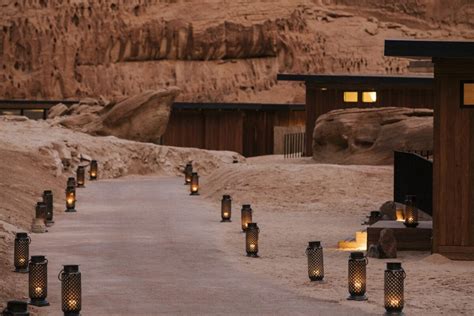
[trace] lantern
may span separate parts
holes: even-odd
[[[244,204],[243,206],[242,204],[241,215],[241,222],[242,230],[245,232],[247,228],[248,224],[248,223],[252,222],[252,215],[253,211],[250,204]]]
[[[193,170],[192,163],[190,162],[186,164],[184,171],[185,181],[185,185],[187,185],[191,183],[191,181]]]
[[[362,252],[352,252],[349,259],[348,264],[348,286],[350,297],[347,299],[352,300],[360,301],[367,300],[366,291],[366,266],[369,262]]]
[[[77,169],[76,173],[77,183],[77,187],[85,187],[85,170],[84,166],[78,166]]]
[[[403,269],[400,262],[387,262],[387,268],[384,274],[384,305],[387,312],[392,314],[398,313],[399,315],[402,311],[404,306],[404,280],[406,277],[405,271]]]
[[[89,172],[90,180],[97,180],[98,170],[98,164],[96,160],[92,160],[90,163],[90,170]]]
[[[258,257],[258,242],[259,228],[256,223],[248,223],[247,229],[246,232],[246,250],[247,256],[252,257]]]
[[[190,191],[191,191],[190,195],[199,195],[199,191],[198,193],[199,187],[199,177],[197,172],[192,172],[191,182]]]
[[[74,177],[69,177],[67,181],[67,186],[74,187],[76,187],[76,182]]]
[[[48,279],[47,272],[47,266],[48,262],[45,256],[32,256],[29,265],[29,290],[30,304],[37,306],[50,306],[46,299],[47,297],[47,283]]]
[[[221,215],[222,219],[221,222],[230,222],[231,220],[231,203],[232,199],[231,199],[230,195],[223,195],[223,197],[221,203]]]
[[[21,301],[10,301],[7,303],[7,307],[3,310],[2,315],[5,316],[28,316],[30,315],[28,311],[27,302]]]
[[[416,196],[412,195],[407,195],[405,201],[405,218],[404,225],[407,227],[414,227],[418,226],[418,210],[415,205],[416,201]]]
[[[323,249],[321,245],[320,241],[311,241],[308,245],[306,252],[307,257],[308,261],[308,275],[311,281],[322,281],[324,277]]]
[[[53,218],[53,194],[51,190],[45,190],[43,193],[43,201],[46,205],[47,209],[46,219],[46,223],[50,224],[54,223]]]
[[[80,314],[82,302],[81,289],[81,274],[79,271],[79,265],[64,265],[63,270],[59,273],[58,278],[61,282],[61,290],[62,310],[65,316],[79,316]]]
[[[76,195],[75,188],[70,186],[69,185],[66,189],[66,208],[65,212],[76,212],[75,207],[76,199]]]
[[[31,242],[31,238],[29,237],[27,233],[16,233],[14,244],[14,260],[15,272],[19,272],[24,273],[28,272],[29,248]]]
[[[45,221],[46,223],[47,213],[47,207],[46,203],[42,202],[37,202],[36,209],[36,217],[37,219],[41,219]]]

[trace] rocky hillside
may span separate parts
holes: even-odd
[[[445,10],[445,0],[420,0],[384,1],[368,0],[360,1],[338,0],[263,0],[241,1],[209,0],[105,0],[101,1],[83,0],[0,0],[0,98],[66,98],[103,95],[109,97],[128,95],[167,86],[177,86],[183,90],[179,99],[189,101],[250,101],[283,102],[302,101],[303,89],[296,84],[276,84],[276,73],[281,72],[323,72],[406,73],[407,61],[383,57],[383,39],[396,37],[425,38],[474,38],[470,16],[473,10],[472,1],[463,0],[449,1],[449,10]]]

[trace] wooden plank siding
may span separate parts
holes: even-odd
[[[307,81],[306,86],[306,152],[308,156],[312,156],[312,136],[316,121],[318,117],[333,110],[339,109],[362,108],[398,107],[419,108],[428,108],[432,109],[434,106],[434,96],[433,87],[414,87],[403,85],[391,87],[383,86],[379,87],[371,85],[346,85],[340,84],[328,86],[327,84],[315,84]],[[354,91],[359,92],[359,102],[355,103],[350,103],[344,102],[343,95],[345,91]],[[362,103],[362,92],[367,92],[370,91],[377,91],[377,100],[373,103]]]
[[[304,125],[305,115],[302,105],[300,110],[292,110],[286,104],[283,108],[275,109],[265,105],[257,110],[248,108],[245,104],[241,106],[243,110],[237,108],[241,105],[236,104],[231,110],[210,109],[210,104],[205,104],[203,109],[172,109],[167,129],[162,138],[162,144],[171,146],[192,147],[213,150],[228,150],[240,153],[247,157],[273,154],[274,142],[274,126],[285,126]],[[190,108],[193,105],[187,104]]]
[[[461,259],[474,260],[474,109],[460,108],[460,81],[474,79],[474,60],[435,59],[436,96],[434,124],[434,197],[434,251],[439,252],[453,259]]]

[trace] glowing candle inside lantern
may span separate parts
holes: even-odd
[[[230,215],[229,214],[228,212],[224,212],[223,216],[224,214],[224,218],[225,216],[226,218]]]
[[[250,244],[250,250],[254,251],[256,246],[255,244]]]
[[[42,289],[41,287],[40,287],[36,287],[35,289],[35,293],[39,295],[40,293],[41,295]]]
[[[366,290],[366,265],[369,263],[363,252],[351,252],[348,263],[348,289],[350,296],[347,298],[350,300],[355,300],[359,301],[368,300],[365,294]]]
[[[20,258],[19,261],[20,264],[23,264],[27,261],[23,258]]]
[[[306,252],[308,263],[308,276],[311,281],[322,281],[324,277],[323,250],[319,241],[310,241],[306,250]]]
[[[71,309],[75,309],[77,306],[77,301],[75,300],[70,300],[69,299],[68,304]]]
[[[258,257],[258,241],[259,229],[257,225],[257,223],[250,223],[248,224],[248,228],[246,231],[246,248],[247,256],[254,257]]]
[[[199,177],[197,172],[193,172],[192,174],[191,181],[191,195],[198,195],[199,185]]]
[[[354,284],[355,289],[358,291],[360,291],[362,287],[362,286],[361,282],[356,281]]]

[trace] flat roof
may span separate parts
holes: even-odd
[[[79,103],[79,100],[37,100],[15,99],[0,99],[0,109],[48,109],[57,104],[62,103],[68,106]]]
[[[392,39],[391,39],[385,40],[385,48],[384,55],[386,56],[415,58],[418,57],[447,58],[465,58],[474,59],[474,41],[445,41],[423,40]]]
[[[433,84],[433,75],[419,76],[404,76],[382,75],[361,75],[339,74],[277,74],[277,80],[285,81],[302,81],[320,84],[354,84],[387,85],[408,84],[429,85]]]
[[[209,102],[174,102],[171,109],[182,110],[245,110],[278,111],[285,111],[289,110],[298,111],[305,111],[305,104],[280,104],[258,103],[221,103],[217,102],[213,103]]]

